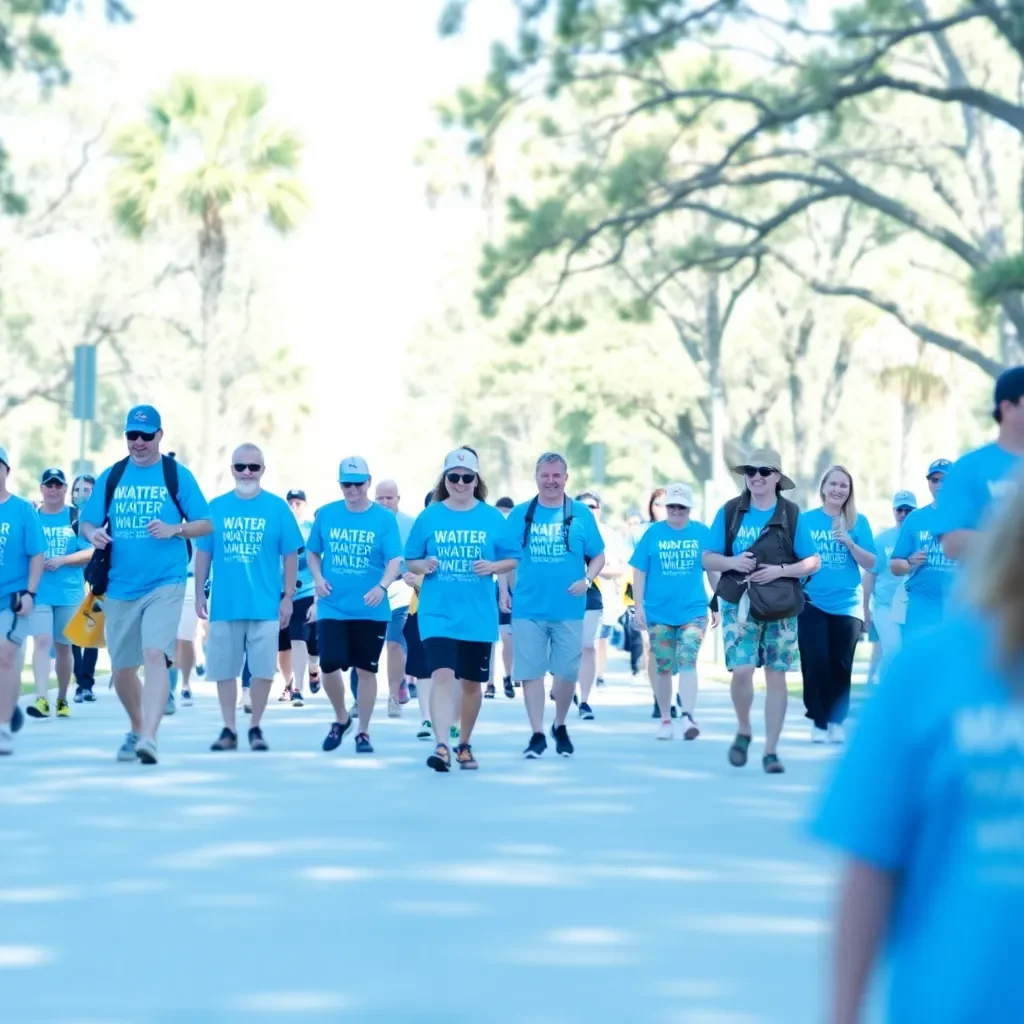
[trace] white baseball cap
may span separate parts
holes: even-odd
[[[343,458],[339,466],[339,483],[364,483],[370,476],[368,465],[364,458],[356,456]]]
[[[444,466],[444,472],[455,469],[456,470],[460,469],[471,473],[479,474],[479,465],[477,457],[473,452],[465,448],[459,448],[448,453],[445,459]]]
[[[665,496],[664,501],[665,505],[681,505],[689,509],[694,506],[694,500],[692,491],[690,487],[683,483],[669,483],[665,489]]]

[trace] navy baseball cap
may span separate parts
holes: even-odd
[[[132,408],[126,418],[125,432],[133,430],[149,433],[155,433],[161,429],[161,419],[157,410],[149,405],[140,405]]]
[[[1016,405],[1024,395],[1024,366],[1016,366],[1005,371],[997,378],[994,395],[994,412],[998,416],[1000,406],[1003,401],[1008,401]]]
[[[305,491],[300,489],[294,489],[288,491],[286,495],[286,501],[300,500],[301,501],[307,501],[307,497]]]
[[[936,474],[947,474],[953,465],[951,461],[946,459],[937,459],[930,464],[926,476],[929,478]]]
[[[65,475],[60,468],[52,467],[44,470],[41,477],[41,484],[44,485],[54,480],[59,481],[63,486],[67,483]]]

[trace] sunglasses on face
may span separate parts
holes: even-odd
[[[476,480],[476,475],[471,473],[457,474],[459,473],[450,473],[446,475],[447,482],[454,484],[461,483],[469,485]]]
[[[593,512],[599,510],[601,506],[597,504],[586,503],[586,507]]]
[[[67,485],[58,480],[54,479],[46,482],[43,486],[50,488],[58,489],[62,488]]]
[[[133,442],[139,440],[146,442],[152,442],[155,438],[155,432],[133,431],[126,431],[125,436],[129,442]]]
[[[361,487],[365,484],[365,481],[361,482],[342,482],[341,486],[344,489],[354,488],[357,489]]]
[[[235,472],[241,473],[247,470],[254,473],[258,472],[263,469],[262,464],[256,463],[234,463],[233,468]]]
[[[745,466],[744,471],[745,476],[748,477],[760,476],[763,478],[767,478],[774,474],[776,470],[770,467],[763,466],[759,467]]]
[[[667,510],[677,512],[681,512],[687,509],[687,506],[679,504],[673,503],[666,506]]]

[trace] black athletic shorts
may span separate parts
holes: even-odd
[[[422,640],[420,636],[418,622],[418,615],[414,613],[407,616],[403,631],[407,649],[406,664],[406,674],[416,679],[429,679],[431,674],[427,664]]]
[[[327,673],[354,668],[374,673],[378,671],[380,656],[384,646],[387,622],[371,620],[346,620],[324,619],[316,622],[321,671]]]
[[[293,613],[288,627],[279,632],[278,652],[290,650],[292,641],[301,641],[306,643],[309,656],[318,656],[316,622],[310,623],[306,621],[306,617],[313,604],[314,598],[310,596],[293,601]]]
[[[438,669],[452,669],[457,679],[481,683],[485,683],[490,680],[491,643],[441,638],[428,638],[423,640],[426,662],[431,674]]]

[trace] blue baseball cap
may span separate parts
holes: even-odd
[[[132,408],[129,412],[126,419],[125,431],[134,430],[150,433],[155,433],[161,429],[161,419],[157,410],[149,405],[140,405]]]
[[[930,464],[926,476],[929,478],[936,474],[947,474],[953,465],[951,461],[946,459],[937,459]]]
[[[9,471],[10,467],[10,463],[8,455],[5,448],[0,447],[0,460],[3,464]]]
[[[54,467],[44,469],[41,478],[41,484],[45,485],[50,482],[55,480],[65,486],[67,482],[64,472],[60,468]]]
[[[368,465],[364,458],[356,456],[351,456],[343,459],[339,466],[339,483],[365,483],[370,476]]]
[[[895,493],[892,503],[893,509],[903,508],[918,509],[918,503],[914,493],[908,490],[902,490]]]

